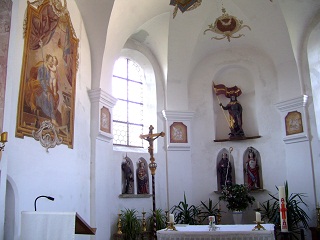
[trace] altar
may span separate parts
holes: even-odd
[[[157,231],[157,239],[160,240],[275,240],[274,229],[274,224],[262,224],[265,230],[253,230],[256,225],[255,224],[235,225],[216,225],[217,229],[215,231],[211,231],[208,225],[188,225],[177,224],[175,227],[177,231],[164,229]]]

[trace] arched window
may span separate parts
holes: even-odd
[[[114,145],[117,145],[131,147],[143,147],[143,140],[139,138],[139,135],[143,133],[144,125],[144,101],[143,97],[144,95],[145,75],[143,70],[139,64],[125,57],[120,57],[115,63],[113,71],[113,77],[112,84],[113,94],[118,100],[113,111],[113,133],[114,137],[113,141]]]

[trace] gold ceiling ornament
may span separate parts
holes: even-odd
[[[212,37],[211,39],[221,40],[225,38],[227,38],[230,43],[230,38],[239,38],[245,35],[243,34],[238,34],[237,36],[233,35],[238,32],[243,28],[246,27],[250,30],[252,29],[247,25],[243,25],[242,26],[243,22],[242,20],[238,20],[235,16],[229,15],[226,11],[224,7],[222,9],[223,14],[219,17],[216,20],[214,24],[210,24],[208,29],[204,30],[204,35],[207,31],[211,31],[215,33],[223,35],[222,37]]]
[[[182,13],[186,12],[184,11],[189,11],[194,9],[201,5],[202,0],[171,0],[169,4],[175,6],[173,14],[173,18],[175,18],[175,17],[179,8]]]

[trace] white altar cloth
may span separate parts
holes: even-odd
[[[216,225],[217,229],[214,231],[209,231],[209,225],[180,225],[175,225],[177,231],[169,230],[164,229],[157,231],[157,239],[160,240],[275,240],[274,231],[274,224],[265,224],[261,225],[267,230],[259,230],[252,231],[256,224],[236,225]]]
[[[71,240],[75,239],[75,224],[76,212],[22,212],[21,217],[21,240]]]

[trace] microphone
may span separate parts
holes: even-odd
[[[48,199],[49,200],[54,201],[54,198],[50,196],[40,195],[42,196],[38,196],[35,200],[34,203],[34,207],[35,211],[37,211],[36,208],[36,203],[39,198],[43,198],[43,197]]]

